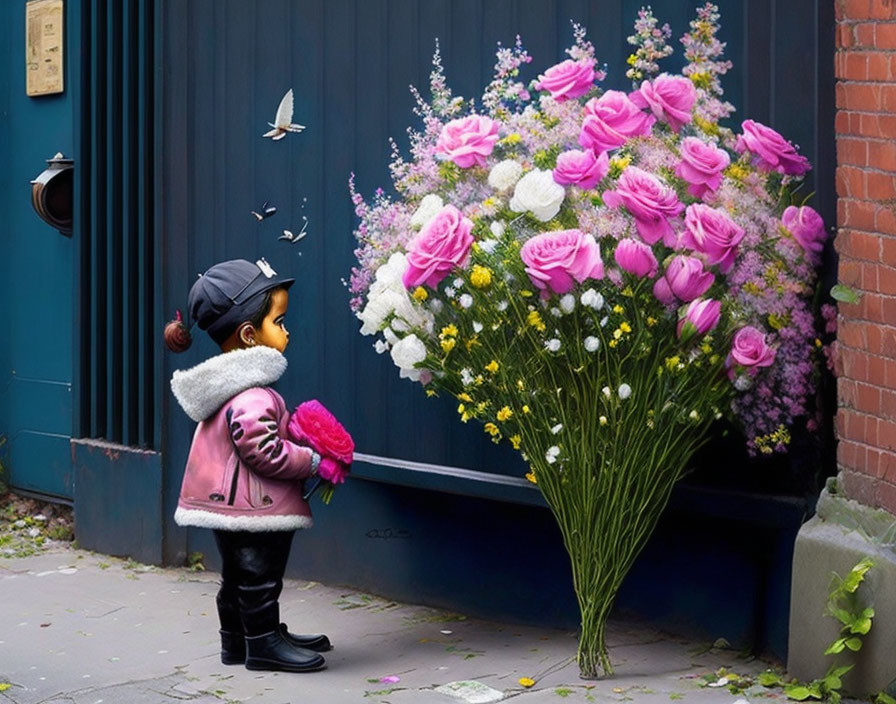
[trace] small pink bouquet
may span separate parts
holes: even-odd
[[[325,484],[322,490],[322,497],[325,504],[329,503],[336,484],[344,483],[353,459],[354,443],[352,438],[341,423],[318,400],[310,400],[299,405],[292,414],[288,426],[290,437],[295,441],[307,445],[321,456],[318,475]]]

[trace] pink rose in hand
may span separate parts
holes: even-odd
[[[692,81],[685,77],[662,74],[652,81],[644,81],[639,89],[630,94],[631,101],[640,108],[649,108],[656,118],[668,124],[674,132],[678,133],[683,126],[692,120],[691,110],[696,100],[696,89]]]
[[[560,294],[565,294],[573,288],[576,282],[580,283],[589,278],[603,278],[603,266],[598,245],[593,235],[586,235],[576,228],[571,230],[553,231],[537,235],[527,240],[520,250],[520,255],[532,283],[546,295],[551,291]]]
[[[558,156],[556,166],[553,172],[553,179],[557,184],[566,185],[574,185],[586,190],[594,188],[606,175],[609,169],[609,159],[606,152],[602,152],[596,157],[593,151],[570,150],[562,153]]]
[[[602,194],[605,205],[614,208],[624,205],[634,218],[638,232],[647,244],[654,244],[661,239],[670,247],[675,246],[677,238],[667,219],[681,213],[685,206],[679,201],[675,191],[651,174],[631,165],[623,171],[616,184],[616,189],[607,191]]]
[[[586,103],[584,111],[585,115],[579,138],[579,144],[598,153],[620,147],[631,137],[649,134],[655,118],[637,107],[626,94],[620,91],[608,90],[598,98],[593,98]]]
[[[729,365],[735,364],[747,369],[751,376],[757,374],[759,369],[773,364],[777,352],[767,344],[765,334],[751,325],[738,330],[733,339],[732,348],[727,361]]]
[[[725,212],[697,202],[687,207],[685,218],[685,230],[681,238],[681,245],[705,255],[711,264],[718,264],[723,274],[729,271],[735,260],[738,245],[745,235],[744,230],[731,219]]]
[[[620,268],[638,277],[655,276],[658,270],[658,263],[651,247],[644,243],[632,238],[626,238],[619,241],[615,250],[614,257]]]
[[[329,457],[322,457],[318,467],[318,475],[324,480],[334,484],[339,484],[344,483],[348,470],[339,462]]]
[[[688,193],[698,198],[703,198],[707,193],[717,191],[722,179],[722,173],[731,161],[727,152],[711,144],[706,143],[696,137],[688,137],[681,141],[681,161],[676,168],[675,174],[689,183]]]
[[[817,261],[822,250],[827,236],[823,220],[815,210],[809,206],[790,206],[782,213],[782,222],[784,226],[793,236],[806,252],[812,260]]]
[[[436,214],[407,245],[408,250],[407,257],[408,267],[401,279],[406,288],[412,288],[424,283],[431,288],[436,288],[452,269],[465,266],[468,260],[473,240],[471,233],[473,222],[452,205],[447,205]]]
[[[539,90],[548,90],[556,102],[561,102],[580,97],[588,92],[593,86],[595,78],[594,59],[584,59],[579,61],[566,60],[550,68],[543,74],[538,77],[538,82],[534,87]]]
[[[696,334],[702,335],[715,328],[720,319],[721,302],[710,299],[696,299],[690,303],[680,316],[677,328],[677,334],[680,339],[686,340]]]
[[[498,138],[498,123],[487,116],[474,115],[450,121],[443,126],[435,147],[436,153],[443,154],[461,168],[468,168],[475,165],[480,166],[486,166],[486,159],[491,153]]]
[[[798,154],[795,147],[780,134],[771,128],[752,120],[745,120],[742,124],[743,133],[737,137],[735,148],[738,153],[750,152],[754,157],[754,162],[757,167],[765,171],[777,171],[782,174],[801,175],[809,171],[811,166],[806,158]]]
[[[683,302],[689,302],[704,294],[714,283],[715,277],[711,272],[705,271],[703,263],[699,258],[682,255],[677,255],[668,263],[664,277],[672,294]]]

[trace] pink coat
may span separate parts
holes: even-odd
[[[275,349],[258,347],[221,354],[187,371],[175,373],[171,387],[187,413],[198,422],[187,461],[175,520],[179,525],[231,530],[266,531],[303,528],[312,526],[311,510],[302,496],[303,480],[315,473],[320,457],[310,449],[290,441],[286,431],[290,415],[281,396],[265,385],[276,380],[285,370],[285,358]]]

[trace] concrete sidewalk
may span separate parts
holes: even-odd
[[[25,558],[0,559],[0,683],[9,683],[0,694],[3,704],[156,704],[180,701],[209,704],[250,701],[274,704],[323,703],[459,704],[512,698],[524,704],[561,701],[720,704],[784,695],[757,687],[735,696],[724,687],[707,687],[704,678],[724,667],[744,676],[766,670],[768,662],[742,660],[734,650],[709,649],[643,628],[614,623],[610,636],[611,656],[618,672],[613,679],[591,682],[580,680],[574,660],[577,639],[573,633],[479,621],[311,582],[287,580],[281,601],[282,616],[296,632],[327,632],[336,647],[326,656],[328,669],[310,674],[262,673],[220,664],[215,605],[217,574],[151,567],[67,548]],[[526,690],[517,682],[525,676],[537,684]],[[398,682],[380,681],[386,676],[398,676]],[[465,680],[480,684],[451,685]]]

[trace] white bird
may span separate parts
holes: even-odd
[[[289,132],[300,132],[305,129],[305,126],[292,123],[294,108],[293,89],[289,89],[283,97],[278,107],[274,123],[268,123],[273,129],[263,134],[263,137],[271,137],[274,141],[282,139]]]
[[[304,222],[300,232],[294,233],[289,230],[283,230],[283,235],[277,239],[289,241],[291,243],[296,243],[303,239],[307,234],[306,228],[308,224],[307,217],[303,217]]]

